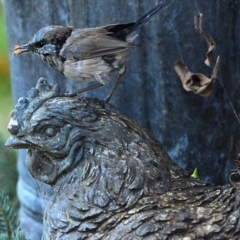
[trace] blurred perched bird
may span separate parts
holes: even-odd
[[[68,78],[78,81],[97,81],[98,83],[92,86],[80,90],[68,95],[73,96],[79,93],[102,86],[110,81],[110,77],[115,71],[119,72],[119,76],[113,89],[105,101],[108,102],[116,89],[125,72],[125,68],[124,63],[129,49],[135,45],[131,44],[137,35],[135,31],[137,30],[140,25],[148,21],[152,16],[172,2],[172,0],[161,1],[161,2],[149,12],[135,22],[124,24],[114,24],[93,28],[76,29],[72,27],[55,26],[55,25],[45,27],[38,31],[33,37],[30,42],[23,46],[16,45],[14,51],[15,54],[20,54],[23,52],[32,52],[39,56],[50,65],[56,68],[64,75]]]
[[[36,87],[31,90],[28,98],[20,98],[14,110],[8,128],[12,136],[8,139],[6,146],[14,148],[28,148],[26,165],[33,177],[40,181],[51,185],[53,192],[44,211],[43,224],[43,240],[56,239],[66,240],[73,239],[108,240],[177,239],[239,239],[240,233],[240,195],[239,188],[213,186],[189,176],[186,171],[178,167],[165,152],[160,143],[151,136],[148,132],[126,117],[115,112],[101,101],[95,99],[62,97],[58,90],[57,86],[50,87],[45,80],[40,79]]]

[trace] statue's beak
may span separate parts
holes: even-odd
[[[29,143],[28,145],[27,142],[18,138],[19,137],[14,136],[10,136],[7,140],[5,144],[5,146],[10,148],[17,149],[23,149],[29,147]]]
[[[16,45],[15,45],[13,53],[17,55],[21,54],[23,52],[27,52],[31,50],[29,48],[30,44],[26,44],[24,45],[20,45],[22,46]]]

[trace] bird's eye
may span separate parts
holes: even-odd
[[[44,134],[48,137],[54,137],[59,131],[59,129],[55,127],[51,127],[53,126],[49,127],[45,127],[42,132]]]
[[[45,45],[45,41],[43,40],[36,42],[35,45],[37,48],[40,48],[44,46]]]

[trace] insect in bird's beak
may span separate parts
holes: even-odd
[[[29,50],[29,44],[23,45],[21,46],[17,44],[17,45],[14,46],[14,49],[13,54],[18,55],[22,53],[23,52],[28,52]]]

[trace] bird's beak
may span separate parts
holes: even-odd
[[[21,149],[28,148],[29,146],[26,141],[20,139],[15,136],[10,136],[7,140],[5,144],[5,146],[10,148],[17,149]]]
[[[21,54],[22,52],[26,52],[30,51],[29,46],[31,45],[27,44],[24,44],[26,45],[20,45],[22,46],[16,45],[15,44],[14,49],[13,53],[17,55]]]

